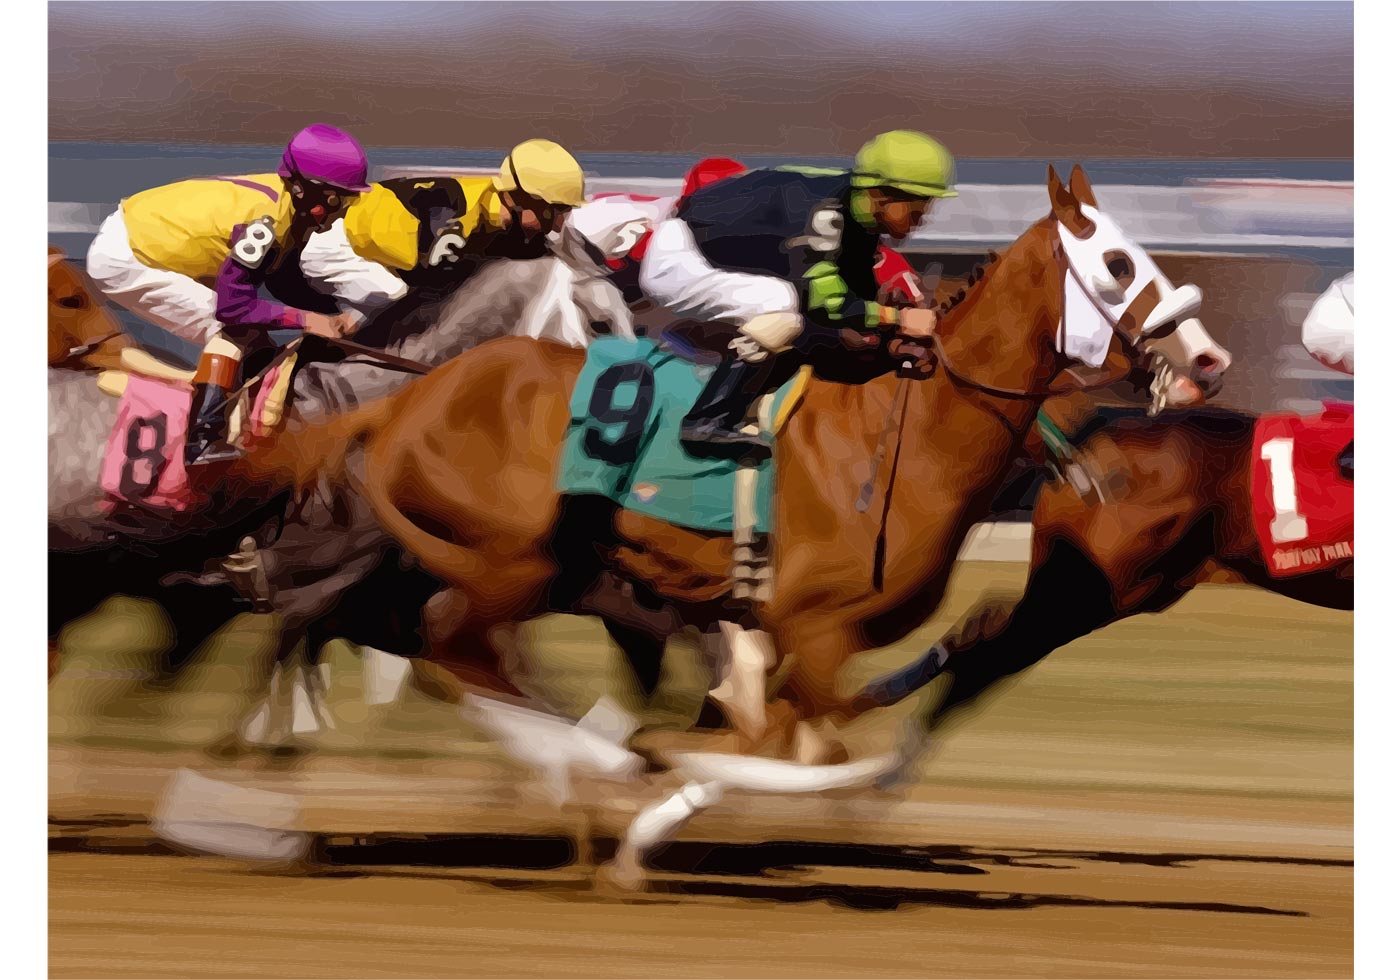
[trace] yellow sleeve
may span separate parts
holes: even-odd
[[[361,257],[395,269],[407,271],[416,267],[419,262],[418,236],[419,222],[388,189],[376,185],[349,207],[343,220],[348,240],[354,251]]]

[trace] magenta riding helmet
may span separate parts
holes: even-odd
[[[364,150],[355,138],[341,129],[326,124],[313,124],[298,132],[286,146],[278,172],[283,178],[301,177],[307,180],[323,183],[347,192],[363,193],[370,189],[367,180],[368,161]]]

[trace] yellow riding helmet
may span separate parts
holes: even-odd
[[[499,191],[520,190],[526,194],[554,205],[576,207],[584,204],[584,173],[575,158],[559,144],[548,140],[532,139],[518,145],[510,152],[502,163],[499,175],[494,180],[494,186]]]

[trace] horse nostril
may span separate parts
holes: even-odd
[[[1212,354],[1207,353],[1203,353],[1196,356],[1193,363],[1195,369],[1202,374],[1217,374],[1223,372],[1224,366],[1220,358]]]

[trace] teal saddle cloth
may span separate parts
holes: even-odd
[[[692,456],[679,440],[680,424],[715,369],[682,359],[650,340],[604,337],[592,343],[570,399],[570,419],[558,480],[559,490],[569,494],[604,496],[625,509],[689,529],[729,533],[734,528],[734,487],[738,461]],[[774,464],[771,457],[758,465],[757,507],[759,533],[771,532]],[[778,389],[771,418],[782,419],[805,388],[806,372],[802,372]]]

